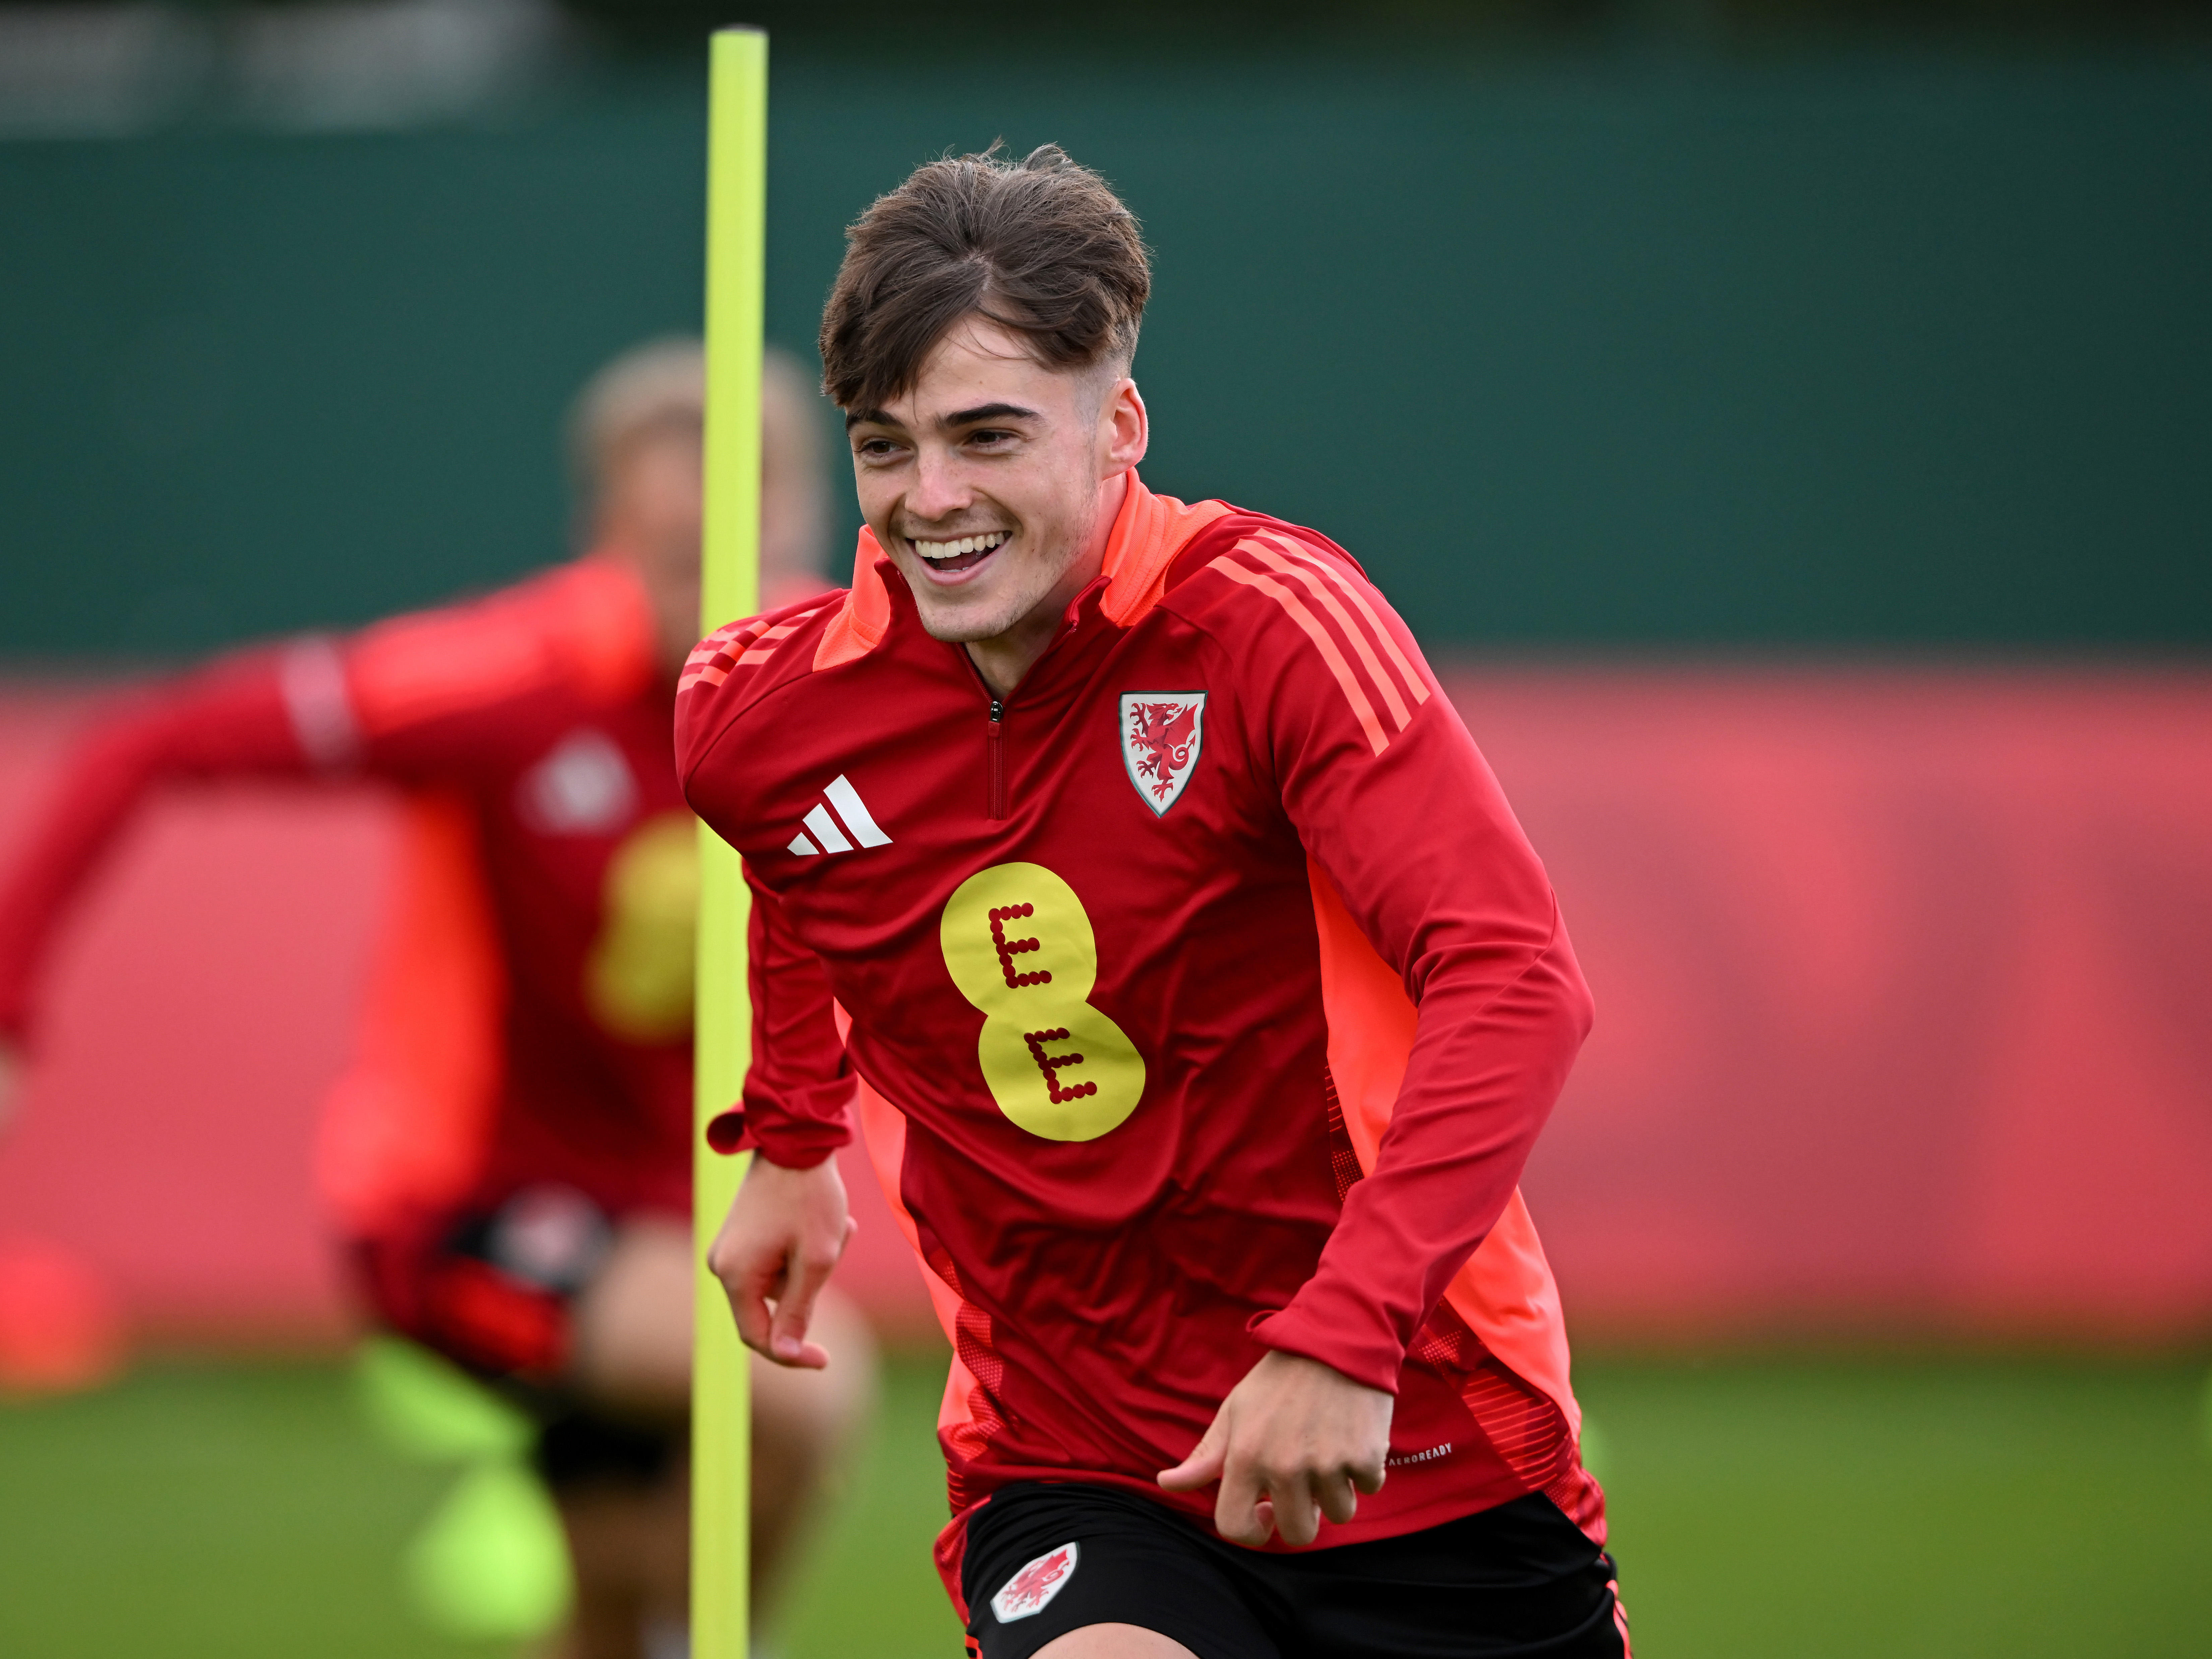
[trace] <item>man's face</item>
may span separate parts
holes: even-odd
[[[632,438],[610,468],[598,507],[597,544],[631,565],[643,582],[653,605],[663,662],[680,665],[698,634],[701,597],[702,471],[701,447],[696,431],[674,426]]]
[[[976,643],[1006,635],[1051,602],[1054,613],[1095,571],[1110,525],[1103,511],[1109,487],[1144,454],[1145,413],[1132,382],[1081,372],[1055,372],[1035,362],[1017,337],[991,323],[972,318],[953,328],[927,357],[915,386],[883,408],[854,412],[848,421],[860,508],[878,544],[908,580],[925,629],[938,640]]]

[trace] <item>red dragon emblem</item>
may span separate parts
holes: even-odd
[[[1079,1555],[1079,1545],[1072,1541],[1032,1560],[1019,1570],[992,1599],[991,1608],[1002,1624],[1026,1617],[1041,1611],[1073,1572]]]
[[[1181,793],[1194,768],[1203,741],[1202,721],[1206,693],[1127,693],[1120,700],[1123,756],[1131,781],[1156,813],[1164,813]]]

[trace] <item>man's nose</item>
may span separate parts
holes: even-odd
[[[915,478],[906,501],[907,510],[915,517],[930,520],[943,519],[970,505],[970,493],[951,455],[925,445],[917,455]]]

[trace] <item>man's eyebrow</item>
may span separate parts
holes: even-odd
[[[1024,419],[1038,419],[1039,412],[1032,409],[1006,402],[997,402],[952,412],[940,417],[937,423],[940,429],[968,426],[986,421],[1007,418]]]
[[[940,430],[968,426],[994,419],[1040,419],[1039,410],[1007,402],[997,402],[955,411],[939,417],[935,423]],[[901,423],[881,408],[848,412],[844,420],[848,432],[859,424],[873,423],[897,428]]]

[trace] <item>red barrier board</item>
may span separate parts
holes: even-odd
[[[1548,866],[1599,1006],[1598,1025],[1524,1182],[1579,1331],[1627,1338],[1929,1331],[2079,1340],[2176,1339],[2212,1327],[2212,672],[1765,668],[1468,670],[1445,678]],[[344,1298],[308,1175],[319,1097],[340,1069],[389,847],[389,805],[373,793],[253,788],[177,794],[148,814],[100,882],[55,962],[38,1066],[18,1120],[0,1140],[0,1236],[62,1247],[107,1276],[143,1326],[197,1335],[325,1334],[341,1327]],[[82,691],[18,686],[0,695],[0,858],[19,830],[87,702]],[[863,1227],[843,1277],[889,1324],[927,1324],[919,1281],[872,1182],[856,1166],[850,1182]]]
[[[1449,685],[1548,865],[1598,1002],[1598,1024],[1525,1182],[1578,1326],[1616,1334],[1938,1329],[2044,1338],[2172,1337],[2212,1327],[2212,682],[2198,672],[1680,671],[1457,674]]]

